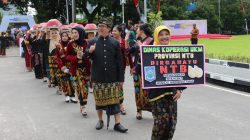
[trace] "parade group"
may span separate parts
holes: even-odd
[[[114,130],[125,134],[129,130],[123,126],[120,121],[121,115],[126,115],[125,107],[123,103],[124,99],[124,91],[123,87],[125,72],[125,68],[130,68],[130,73],[133,77],[135,98],[137,110],[136,118],[139,120],[143,119],[142,111],[147,111],[152,112],[154,123],[152,130],[152,140],[172,140],[177,122],[177,101],[180,97],[185,87],[144,89],[142,87],[142,82],[140,52],[140,45],[169,45],[171,32],[170,29],[163,25],[159,26],[153,31],[147,23],[142,23],[134,24],[131,22],[124,24],[113,26],[111,22],[107,19],[103,18],[97,24],[89,23],[84,26],[80,24],[74,23],[67,25],[62,25],[58,20],[54,19],[49,20],[48,22],[34,25],[30,30],[26,30],[24,40],[21,44],[24,50],[25,59],[27,71],[34,71],[35,77],[47,83],[49,88],[53,87],[57,89],[57,94],[64,94],[66,103],[80,103],[80,112],[83,117],[87,116],[86,110],[89,92],[94,94],[95,101],[98,120],[95,128],[100,131],[104,126],[103,115],[103,111],[106,111],[107,117],[107,127],[109,127],[110,116],[114,115],[115,121]]]

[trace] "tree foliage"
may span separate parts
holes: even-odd
[[[250,0],[242,0],[243,4],[241,4],[241,0],[221,0],[221,17],[219,20],[218,0],[161,0],[161,11],[162,13],[161,18],[164,20],[174,20],[197,19],[208,19],[208,33],[218,33],[220,28],[223,33],[234,34],[239,34],[245,32],[245,19],[250,20],[250,4]],[[122,19],[122,7],[120,4],[120,0],[76,0],[76,5],[77,13],[84,13],[88,22],[93,22],[97,20],[101,17],[112,17],[114,24],[121,23]],[[38,14],[36,16],[38,22],[42,22],[47,21],[52,18],[56,18],[64,22],[66,21],[66,0],[15,0],[11,1],[16,5],[22,14],[27,13],[29,6],[35,8]],[[133,0],[126,0],[127,2],[125,6],[125,20],[131,19],[135,22],[138,22],[140,20],[140,16],[137,11],[133,4]],[[148,7],[152,13],[157,14],[157,0],[148,0]],[[187,11],[187,7],[191,2],[196,2],[197,6],[195,10],[191,11]],[[140,11],[143,12],[143,1],[140,1]],[[90,11],[87,7],[88,2],[94,9]],[[242,9],[243,5],[245,9],[245,14]],[[250,27],[250,22],[249,20],[248,27]]]
[[[149,24],[151,27],[151,29],[155,30],[155,28],[161,25],[163,25],[162,18],[162,12],[157,12],[156,14],[152,12],[151,12],[149,13],[148,14],[148,20]]]
[[[218,13],[217,15],[216,10],[214,6],[213,5],[213,4],[208,3],[204,2],[206,3],[202,2],[204,3],[198,3],[198,5],[197,9],[196,9],[188,14],[189,19],[196,20],[203,19],[207,19],[208,25],[208,32],[211,33],[218,33],[219,31],[220,25],[221,27],[221,22],[219,20]]]
[[[245,20],[246,18],[249,22],[248,23],[248,27],[250,27],[250,0],[242,0],[242,5],[240,0],[220,0],[221,2],[221,11],[220,9],[221,15],[219,19],[219,5],[218,0],[193,0],[191,1],[197,3],[197,7],[195,10],[191,11],[187,11],[187,6],[190,4],[191,0],[162,0],[161,1],[162,20],[178,20],[193,19],[191,20],[206,19],[208,22],[208,32],[211,33],[219,33],[219,32],[221,28],[222,33],[229,34],[241,34],[245,32]],[[151,10],[151,11],[155,12],[157,7],[156,6],[156,0],[153,0],[149,6]],[[242,6],[244,7],[245,11],[245,13],[243,13]]]

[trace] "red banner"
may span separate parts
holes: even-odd
[[[158,0],[158,2],[157,7],[159,13],[160,10],[160,0]]]

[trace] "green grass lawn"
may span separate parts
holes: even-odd
[[[199,44],[204,44],[206,48],[206,57],[208,58],[212,58],[225,60],[229,60],[233,61],[240,62],[250,63],[250,35],[237,35],[239,36],[234,36],[230,39],[199,39]],[[186,40],[184,41],[172,41],[171,44],[190,44],[190,40]]]

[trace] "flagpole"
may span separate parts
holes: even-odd
[[[68,0],[66,0],[66,8],[67,16],[66,14],[67,19],[66,23],[67,22],[68,25],[69,23],[69,11],[68,7],[69,9],[68,4]]]
[[[74,23],[76,18],[76,16],[75,11],[76,13],[75,4],[75,0],[72,0],[72,23]]]
[[[122,23],[125,23],[125,13],[124,6],[126,2],[126,0],[123,0],[121,1],[122,5],[122,9],[123,21]]]
[[[144,0],[144,14],[145,18],[144,16],[145,20],[144,18],[145,23],[147,23],[147,0]]]
[[[219,23],[221,23],[221,2],[222,1],[218,0],[218,5],[219,19]],[[221,29],[219,24],[219,32],[221,35]]]
[[[246,17],[245,19],[246,28],[247,36],[248,34],[248,23]]]

